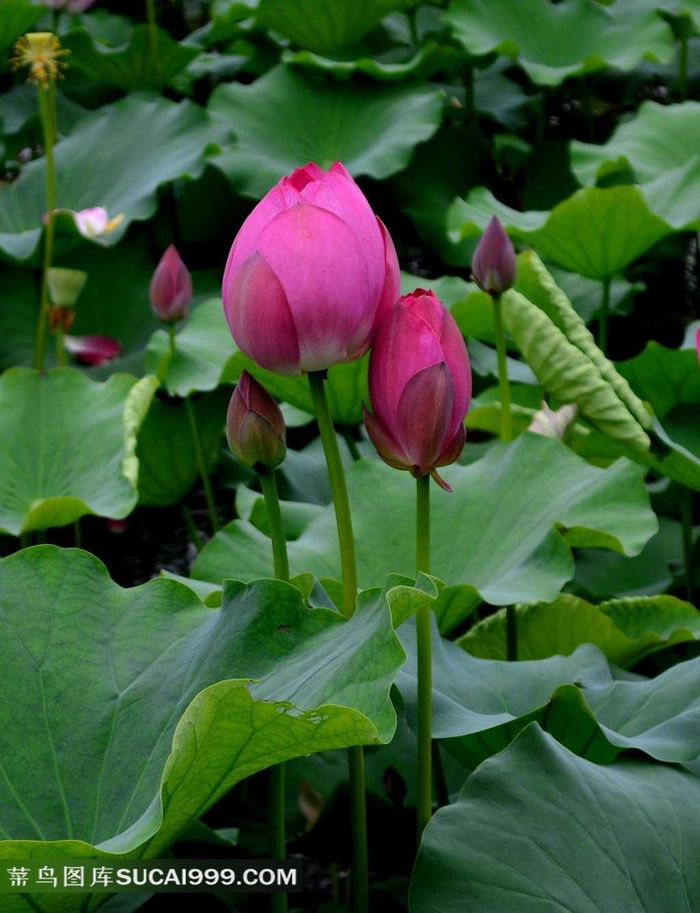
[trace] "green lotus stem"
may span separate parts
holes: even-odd
[[[47,220],[44,241],[39,310],[35,332],[34,365],[37,370],[43,370],[46,339],[46,333],[49,302],[49,294],[48,277],[52,262],[55,219],[54,215],[55,203],[55,168],[53,151],[55,143],[55,100],[53,90],[53,80],[48,76],[46,84],[37,83],[38,102],[43,135],[44,149],[46,164],[46,202]]]
[[[150,52],[156,78],[160,82],[161,74],[161,67],[158,42],[156,13],[155,6],[155,0],[146,0],[148,28],[149,30],[149,38]]]
[[[610,302],[611,282],[609,278],[603,281],[601,304],[601,310],[598,333],[598,346],[603,353],[607,353]]]
[[[275,578],[289,582],[289,567],[287,546],[277,487],[275,472],[273,471],[258,472],[267,512],[273,555]]]
[[[512,441],[512,423],[510,389],[508,377],[506,345],[501,296],[495,293],[492,297],[493,305],[494,325],[497,354],[498,376],[501,411],[501,441],[506,442]]]
[[[203,486],[212,532],[215,533],[220,529],[220,525],[215,503],[213,493],[204,455],[193,406],[189,397],[185,397],[184,401],[188,419],[195,452],[195,458]],[[175,356],[176,350],[175,323],[167,323],[171,356]]]
[[[67,363],[67,357],[64,342],[64,335],[63,328],[60,321],[56,328],[55,334],[56,346],[56,353],[57,365],[60,367],[65,367]]]
[[[275,578],[289,582],[289,565],[286,539],[279,499],[275,471],[271,470],[258,473],[266,507],[272,548]],[[285,793],[285,764],[281,763],[270,768],[268,790],[268,814],[269,856],[275,860],[283,860],[286,854]],[[287,913],[288,906],[286,893],[277,893],[270,896],[272,913]]]
[[[416,620],[417,640],[418,760],[417,808],[417,824],[419,840],[432,815],[432,640],[430,605],[426,603],[418,609]],[[416,574],[430,573],[430,475],[427,474],[417,479],[416,518]]]
[[[346,443],[351,456],[355,462],[362,458],[356,442],[353,438],[350,428],[346,426],[342,430],[342,435]]]
[[[342,612],[347,619],[355,612],[357,594],[357,567],[354,538],[347,486],[339,448],[324,386],[325,371],[308,373],[310,390],[325,456],[333,497],[340,551],[343,589]],[[369,875],[364,765],[364,754],[361,746],[355,746],[348,750],[352,822],[352,866],[353,908],[356,913],[369,913]]]
[[[691,489],[687,488],[681,492],[681,511],[684,566],[686,586],[687,601],[694,605],[694,593],[695,571],[693,556],[693,494]]]
[[[311,395],[327,465],[333,497],[340,551],[343,589],[342,614],[348,619],[354,612],[357,596],[357,567],[354,538],[348,494],[343,465],[324,386],[325,372],[309,372],[308,376]]]

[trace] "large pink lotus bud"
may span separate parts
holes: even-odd
[[[246,465],[260,471],[275,469],[283,460],[286,453],[286,426],[279,406],[271,396],[247,371],[243,371],[231,398],[227,415],[226,429],[229,445],[234,454]]]
[[[471,398],[471,371],[465,342],[451,314],[431,291],[419,290],[400,298],[380,328],[372,348],[369,366],[369,391],[373,415],[364,409],[365,426],[380,456],[391,466],[409,471],[417,478],[430,473],[443,488],[450,489],[435,469],[450,464],[459,457],[465,442],[464,420]]]
[[[297,375],[303,372],[323,370],[335,364],[356,359],[368,349],[376,329],[399,295],[399,265],[390,236],[343,165],[337,162],[326,172],[311,163],[284,178],[261,200],[243,224],[232,245],[224,276],[222,294],[225,313],[233,338],[241,350],[261,366],[281,374]]]
[[[150,285],[150,297],[152,310],[159,319],[166,322],[173,322],[183,319],[186,315],[192,296],[192,283],[189,271],[180,257],[174,245],[170,245],[165,252],[154,273]]]
[[[473,277],[480,288],[492,295],[502,293],[512,287],[515,281],[516,267],[516,255],[513,245],[498,218],[494,216],[490,221],[473,255],[471,266]]]

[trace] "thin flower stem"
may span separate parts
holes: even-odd
[[[212,532],[216,533],[220,529],[220,525],[215,503],[211,484],[207,469],[193,406],[189,397],[185,397],[184,401],[188,419],[195,452],[195,458],[203,486]],[[175,323],[167,323],[171,356],[175,356],[176,348]]]
[[[308,376],[311,395],[326,460],[333,497],[340,550],[343,592],[342,613],[347,618],[351,617],[355,610],[357,595],[357,566],[352,522],[346,481],[338,444],[324,386],[325,372],[309,372]],[[369,913],[369,864],[368,859],[364,759],[364,754],[361,745],[348,749],[352,820],[352,868],[353,908],[356,913]]]
[[[273,555],[275,578],[285,581],[289,581],[289,568],[287,546],[276,481],[274,470],[258,473],[266,507]]]
[[[64,342],[64,332],[60,320],[55,331],[57,365],[60,367],[65,367],[67,363],[67,357]]]
[[[149,28],[149,42],[151,58],[153,65],[155,75],[158,82],[161,80],[161,66],[159,52],[157,29],[157,23],[155,5],[155,0],[146,0],[148,28]]]
[[[324,372],[309,372],[308,377],[312,399],[328,469],[334,504],[340,549],[343,591],[342,613],[347,619],[354,613],[357,596],[357,568],[354,538],[348,494],[343,465],[332,419],[328,405],[324,383]]]
[[[275,474],[274,470],[258,473],[266,507],[273,555],[275,578],[289,582],[289,565],[286,539],[281,511]],[[283,860],[286,855],[285,796],[285,764],[281,763],[270,767],[268,789],[268,830],[270,859]],[[287,913],[288,907],[286,893],[277,893],[270,896],[272,913]]]
[[[494,325],[497,354],[498,376],[501,410],[501,441],[506,442],[512,441],[512,427],[510,389],[508,377],[505,332],[503,318],[501,297],[498,293],[492,296],[493,303]]]
[[[46,85],[37,84],[39,109],[42,126],[46,167],[46,202],[47,220],[44,240],[39,311],[36,327],[34,351],[34,364],[36,369],[41,371],[44,367],[44,360],[49,299],[48,277],[53,255],[55,195],[55,169],[53,152],[55,141],[55,117],[52,112],[53,94],[53,80],[49,77]]]
[[[606,278],[603,282],[601,304],[601,309],[597,342],[599,347],[603,353],[607,353],[610,303],[611,280]]]
[[[419,608],[416,619],[417,639],[418,715],[418,777],[417,800],[417,823],[419,840],[432,814],[432,649],[431,608],[427,603]],[[425,475],[417,479],[416,518],[416,573],[430,573],[430,475]]]

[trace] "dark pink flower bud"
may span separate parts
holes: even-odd
[[[515,281],[516,269],[516,255],[513,245],[498,218],[494,216],[490,221],[473,255],[471,266],[474,279],[481,289],[492,295],[502,293],[512,287]]]
[[[430,473],[443,488],[450,489],[436,472],[437,468],[454,462],[462,451],[465,439],[464,419],[471,399],[471,371],[465,342],[451,314],[431,291],[418,290],[399,299],[382,325],[373,345],[369,366],[369,391],[373,414],[363,410],[367,431],[380,456],[391,466],[409,471],[417,478]]]
[[[84,364],[92,366],[100,365],[113,359],[122,352],[122,345],[116,340],[108,336],[96,335],[74,336],[64,335],[64,348],[73,355],[76,359]]]
[[[165,252],[154,273],[150,285],[150,297],[152,310],[159,319],[165,322],[173,322],[185,319],[192,296],[192,283],[189,271],[180,257],[174,245],[170,245]]]
[[[225,315],[234,339],[240,349],[261,366],[278,373],[292,375],[319,370],[360,357],[368,349],[381,319],[398,297],[400,285],[398,260],[388,233],[343,165],[337,162],[326,172],[311,163],[284,178],[261,200],[243,224],[232,245],[224,276],[222,292]]]
[[[274,469],[283,461],[286,453],[286,427],[279,406],[272,397],[247,371],[243,371],[233,393],[228,409],[226,426],[228,443],[232,451],[240,461],[258,471]]]

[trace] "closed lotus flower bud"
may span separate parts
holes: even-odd
[[[272,470],[283,461],[286,453],[286,428],[279,406],[267,391],[248,372],[243,371],[236,386],[229,405],[226,425],[228,442],[231,449],[241,462],[257,471]]]
[[[161,259],[153,275],[150,285],[150,297],[152,310],[159,319],[166,322],[174,322],[182,319],[186,316],[192,296],[192,283],[189,271],[180,257],[174,245],[170,245]]]
[[[382,325],[373,345],[369,366],[369,391],[373,414],[364,409],[365,424],[370,437],[380,456],[391,466],[409,471],[417,478],[430,473],[443,488],[451,490],[435,470],[453,462],[460,456],[465,440],[464,420],[471,397],[471,371],[465,342],[451,314],[431,291],[419,290],[400,298]]]
[[[356,359],[369,348],[376,329],[399,295],[399,265],[390,236],[343,165],[337,162],[326,172],[311,163],[283,178],[256,206],[235,237],[227,262],[222,291],[224,310],[233,338],[240,349],[261,366],[281,374],[297,375],[305,371],[321,371],[335,364]]]
[[[492,295],[500,294],[512,287],[515,281],[516,269],[516,255],[513,245],[498,218],[494,216],[490,221],[473,255],[471,266],[474,279],[481,289]]]

